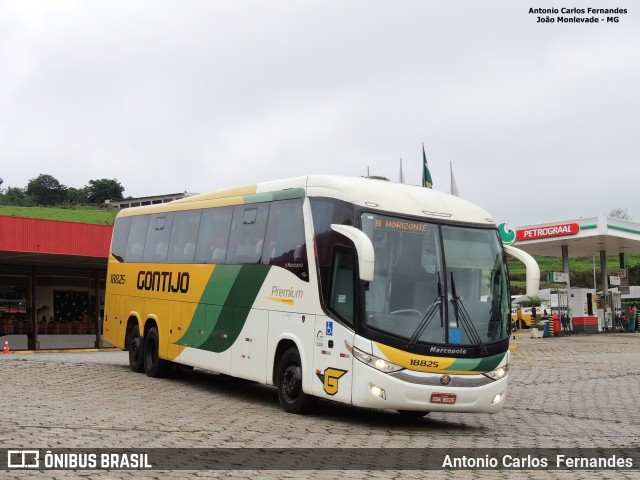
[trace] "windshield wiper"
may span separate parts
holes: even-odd
[[[502,271],[499,262],[501,257],[497,253],[493,271],[491,274],[491,286],[492,302],[490,312],[490,317],[487,334],[490,340],[495,340],[499,336],[504,326],[505,320],[501,307],[503,300],[502,277]],[[507,330],[509,332],[510,325]]]
[[[479,335],[462,302],[462,299],[457,294],[453,273],[451,271],[451,284],[452,300],[456,322],[457,324],[461,324],[463,329],[471,341],[476,343],[479,346],[481,355],[486,356],[487,352],[486,348]]]
[[[442,324],[442,308],[441,310],[443,296],[442,286],[439,273],[438,271],[438,295],[434,301],[427,310],[425,314],[412,335],[409,342],[406,346],[407,349],[411,348],[418,340],[434,317],[436,312],[440,310],[441,320]]]

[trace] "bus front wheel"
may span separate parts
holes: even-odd
[[[293,347],[284,353],[279,363],[277,373],[277,383],[278,395],[281,406],[287,413],[302,414],[309,412],[317,402],[317,398],[304,393],[302,389],[302,370],[300,356],[297,348]]]
[[[171,362],[159,358],[159,335],[156,327],[151,327],[144,338],[144,351],[143,355],[144,361],[144,370],[149,377],[153,377],[160,378],[166,376],[171,366]]]
[[[140,336],[139,326],[135,324],[128,334],[126,346],[129,354],[129,362],[131,370],[137,373],[140,373],[144,371],[143,354],[143,340]]]

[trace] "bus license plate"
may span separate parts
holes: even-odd
[[[434,393],[431,396],[431,403],[440,404],[455,404],[457,396],[456,394]]]

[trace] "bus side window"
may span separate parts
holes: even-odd
[[[226,263],[246,264],[257,263],[261,261],[266,226],[269,209],[268,204],[254,204],[250,205],[241,205],[234,207],[232,223],[226,260]]]
[[[186,211],[176,212],[174,217],[172,231],[169,246],[169,253],[167,259],[167,263],[192,263],[194,258],[193,252],[189,256],[187,245],[195,245],[197,240],[201,214],[200,210]],[[187,254],[184,253],[187,248]]]
[[[330,284],[332,257],[334,250],[337,245],[348,245],[346,238],[331,229],[331,224],[353,225],[353,206],[345,202],[333,199],[315,197],[311,197],[310,200],[314,230],[314,248],[316,252],[320,279],[320,287],[322,294],[323,305],[327,308],[330,308],[331,299],[329,295],[330,289]]]
[[[172,229],[173,213],[169,212],[170,213],[152,214],[150,217],[143,256],[143,262],[156,263],[162,263],[166,262],[169,240]]]
[[[111,250],[112,255],[120,262],[124,261],[127,243],[131,221],[131,217],[122,217],[115,220]]]
[[[332,266],[330,294],[330,308],[344,320],[348,324],[353,326],[354,320],[354,299],[355,291],[354,258],[355,256],[353,252],[336,251]]]
[[[302,210],[302,199],[272,202],[270,209],[262,257],[262,264],[275,265],[289,270],[304,281],[308,281],[308,269],[304,228],[304,222]]]
[[[141,262],[143,257],[143,250],[145,242],[150,215],[143,215],[132,218],[129,233],[125,255],[125,262]]]
[[[230,229],[233,211],[233,207],[203,209],[202,215],[195,253],[195,263],[211,264],[212,263],[225,263],[225,256],[230,233]]]

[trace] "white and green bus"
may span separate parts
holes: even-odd
[[[103,338],[128,352],[131,370],[159,378],[175,363],[276,386],[283,410],[292,413],[306,413],[319,398],[372,408],[393,409],[408,415],[423,415],[431,411],[496,413],[504,406],[510,360],[510,294],[506,259],[503,246],[496,224],[486,211],[460,198],[430,189],[370,179],[316,175],[217,191],[162,204],[122,210],[116,218],[109,261]],[[535,294],[537,265],[525,253],[520,256],[527,264],[530,292]]]

